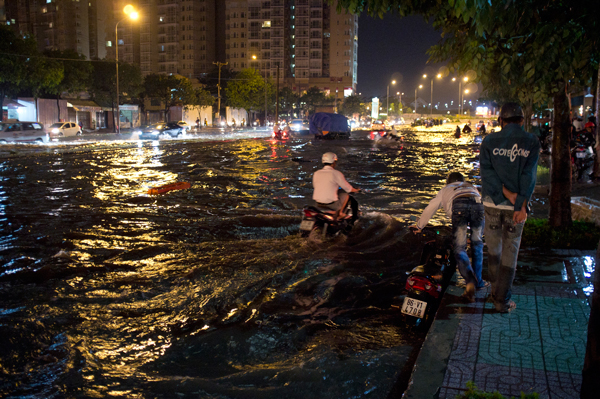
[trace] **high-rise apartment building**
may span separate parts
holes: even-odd
[[[356,90],[358,30],[358,16],[345,13],[337,14],[335,5],[330,6],[323,0],[226,0],[226,60],[231,68],[238,71],[247,68],[255,68],[267,76],[276,76],[278,66],[280,82],[300,93],[313,86],[331,94],[338,93],[338,98],[352,93]]]
[[[215,37],[217,0],[113,0],[113,11],[112,20],[107,27],[107,37],[112,38],[107,44],[109,58],[115,58],[115,45],[119,45],[119,60],[139,65],[143,75],[154,73],[166,73],[179,74],[190,78],[194,78],[211,70],[216,59],[216,41]],[[128,4],[133,5],[139,13],[139,20],[134,21],[126,19],[123,9]],[[115,44],[115,25],[121,20],[118,26],[118,44]]]
[[[104,46],[104,40],[98,36],[97,31],[90,35],[90,28],[97,28],[97,11],[103,0],[83,0],[79,1],[67,0],[11,0],[4,2],[5,23],[13,28],[18,33],[24,35],[29,34],[36,37],[39,50],[73,50],[89,58],[100,57]]]

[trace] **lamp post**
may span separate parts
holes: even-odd
[[[421,85],[419,85],[418,88],[415,89],[415,107],[414,111],[416,114],[417,107],[418,109],[417,99],[417,95],[418,89],[424,87]]]
[[[430,107],[430,114],[432,117],[433,111],[432,113],[433,101],[433,86],[434,80],[432,75],[431,82],[431,88]],[[442,77],[441,73],[440,75],[439,73],[437,76],[438,79]],[[425,74],[424,73],[423,78],[427,78],[427,75]]]
[[[386,105],[386,118],[389,119],[388,117],[389,111],[389,90],[390,86],[388,83],[387,88]],[[394,80],[390,83],[393,85],[397,84],[396,83],[396,81]]]
[[[470,93],[469,92],[469,90],[467,89],[463,92],[466,94]],[[470,116],[470,107],[469,109],[469,118]],[[463,94],[463,98],[464,100],[464,96]]]
[[[459,93],[458,102],[458,112],[461,116],[462,114],[462,81],[468,82],[468,77],[463,77],[461,81],[461,79],[459,79],[459,90],[458,95]],[[453,78],[452,81],[456,81],[456,78]]]
[[[120,113],[119,104],[120,100],[119,85],[119,79],[118,56],[118,48],[119,44],[118,39],[118,27],[119,23],[127,19],[136,20],[139,16],[138,12],[134,8],[132,5],[126,5],[124,8],[124,12],[127,16],[116,23],[115,30],[115,46],[116,73],[116,116],[117,120],[116,127],[117,133],[121,134],[120,133]]]

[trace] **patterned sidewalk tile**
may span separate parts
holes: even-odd
[[[546,370],[567,373],[581,373],[585,354],[587,338],[587,327],[590,310],[586,300],[551,297],[538,297],[538,310],[545,365]]]
[[[443,387],[455,389],[466,389],[466,385],[468,381],[473,381],[475,373],[474,370],[476,362],[456,360],[450,360],[448,363],[446,372],[444,378]]]
[[[572,374],[546,371],[546,373],[550,395],[552,399],[578,399],[581,388],[582,380],[581,373],[577,374]]]
[[[526,368],[514,367],[509,367],[486,364],[477,364],[476,368],[474,381],[478,389],[488,392],[498,391],[505,396],[515,396],[520,397],[520,392],[531,393],[535,392],[539,394],[541,398],[549,398],[546,376],[543,370],[535,370]]]
[[[517,367],[537,369],[543,369],[542,346],[540,340],[540,333],[535,306],[535,297],[523,295],[514,295],[513,298],[516,302],[518,311],[504,314],[496,313],[485,314],[481,328],[481,335],[478,352],[480,361],[487,364],[493,364],[511,367]]]

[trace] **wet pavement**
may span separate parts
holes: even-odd
[[[595,267],[595,251],[557,250],[542,254],[534,250],[521,249],[517,273],[513,287],[513,299],[518,307],[509,314],[501,314],[494,311],[493,303],[486,302],[489,288],[477,292],[475,304],[467,304],[459,298],[463,291],[456,280],[448,289],[416,363],[410,385],[404,398],[452,398],[464,392],[468,381],[473,381],[478,389],[488,392],[498,391],[506,397],[520,397],[521,393],[538,393],[541,398],[579,398],[587,338],[587,328],[590,311],[589,296],[593,288],[591,277]]]

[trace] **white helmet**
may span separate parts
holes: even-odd
[[[322,162],[328,164],[332,164],[336,161],[338,160],[338,159],[335,153],[331,152],[326,152],[328,153],[324,153],[322,157]]]

